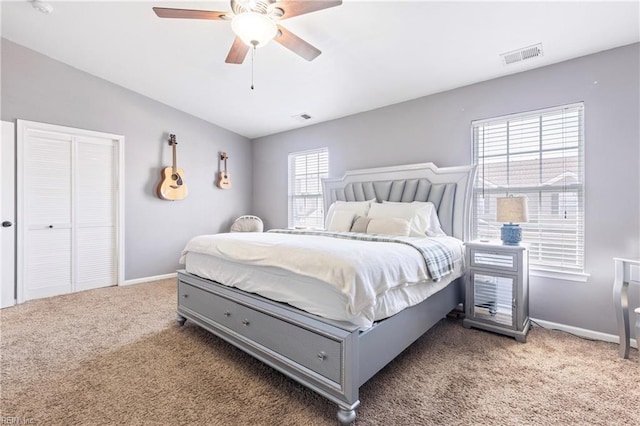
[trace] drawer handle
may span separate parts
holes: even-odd
[[[182,298],[183,297],[184,298],[188,298],[188,294],[183,294]]]
[[[319,352],[317,355],[318,358],[322,361],[324,361],[326,358],[326,354],[323,352]]]
[[[223,315],[226,317],[228,317],[232,314],[228,311],[225,311]]]
[[[245,326],[249,326],[250,323],[249,320],[245,319],[242,322],[242,324]]]

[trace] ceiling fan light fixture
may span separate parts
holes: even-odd
[[[232,30],[244,43],[250,46],[261,47],[265,45],[276,36],[278,30],[275,22],[266,15],[255,12],[247,12],[234,16],[231,24]]]
[[[34,9],[44,14],[51,14],[53,11],[53,6],[50,4],[40,0],[32,0],[30,3]]]

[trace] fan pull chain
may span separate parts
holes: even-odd
[[[251,70],[251,90],[254,90],[254,66],[255,54],[256,46],[254,43],[252,51]]]

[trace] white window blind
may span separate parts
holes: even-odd
[[[322,228],[324,224],[323,197],[321,179],[328,177],[328,148],[324,148],[316,150],[292,153],[288,157],[289,168],[288,203],[288,227],[315,227]]]
[[[495,239],[500,237],[501,223],[496,222],[496,198],[508,195],[524,195],[528,198],[529,223],[520,224],[523,229],[523,241],[530,248],[530,263],[533,268],[572,272],[583,272],[584,264],[584,138],[583,103],[472,122],[474,161],[479,169],[474,187],[473,232],[475,238]]]

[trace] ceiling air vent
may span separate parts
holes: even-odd
[[[311,119],[312,118],[309,114],[305,113],[301,113],[293,116],[291,117],[300,121],[306,121]]]
[[[500,55],[503,60],[503,65],[508,65],[517,62],[519,62],[538,57],[543,55],[542,44],[540,43],[535,45],[509,52]]]

